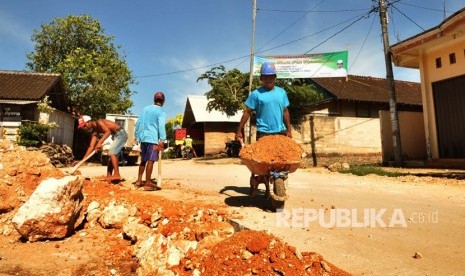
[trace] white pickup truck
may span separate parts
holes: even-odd
[[[128,135],[128,139],[119,158],[120,165],[134,165],[138,162],[140,154],[140,148],[139,144],[135,144],[134,133],[135,126],[138,119],[138,117],[134,115],[114,114],[107,114],[105,119],[113,121],[125,129]],[[101,156],[101,165],[107,165],[109,158],[108,151],[113,138],[109,137],[103,144]]]

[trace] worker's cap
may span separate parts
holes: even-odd
[[[86,122],[90,121],[91,119],[91,117],[86,115],[84,115],[80,117],[78,121],[78,128],[81,128],[85,126]]]
[[[190,138],[190,135],[187,135],[187,138]]]
[[[156,92],[154,96],[154,101],[158,99],[165,101],[163,100],[165,100],[165,96],[164,96],[163,92]]]
[[[343,64],[343,60],[339,60],[338,59],[337,64]]]

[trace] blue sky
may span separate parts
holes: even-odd
[[[126,55],[125,59],[137,82],[130,88],[138,93],[133,96],[134,107],[130,110],[137,116],[145,105],[151,104],[154,91],[164,91],[167,98],[165,109],[169,118],[184,111],[187,95],[202,95],[210,89],[206,81],[197,82],[197,77],[215,65],[223,64],[228,70],[237,68],[243,72],[249,72],[252,30],[252,0],[83,0],[79,1],[63,0],[2,0],[0,4],[0,70],[24,70],[27,61],[26,54],[32,51],[34,45],[30,38],[35,30],[40,30],[42,24],[47,24],[57,17],[86,14],[100,21],[106,35],[115,36],[115,44],[120,45]],[[365,17],[348,27],[353,22],[369,11],[374,2],[370,0],[257,0],[255,47],[256,55],[297,55],[305,53],[311,54],[349,50],[349,74],[384,78],[386,75],[379,17],[377,13]],[[396,3],[389,22],[390,43],[393,44],[436,26],[444,20],[444,1],[446,17],[465,6],[462,0],[401,0]],[[419,74],[417,70],[394,68],[394,78],[400,80],[419,81]]]

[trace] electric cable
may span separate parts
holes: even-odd
[[[351,67],[352,68],[358,59],[361,53],[363,48],[364,48],[365,44],[368,39],[369,35],[370,34],[376,18],[376,16],[373,16],[373,19],[369,29],[366,36],[355,58],[350,66],[350,68],[348,65],[348,70],[349,72]]]
[[[396,10],[402,15],[405,17],[414,24],[418,27],[424,31],[426,30],[422,27],[409,17],[398,9],[393,5],[391,5],[392,8]]]

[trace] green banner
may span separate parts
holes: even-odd
[[[258,56],[254,56],[254,75],[259,77],[261,65],[265,62],[271,62],[275,65],[277,72],[277,78],[307,78],[330,77],[343,77],[347,76],[348,51],[342,51],[340,52],[332,52],[328,53],[288,56],[266,56],[262,57]]]

